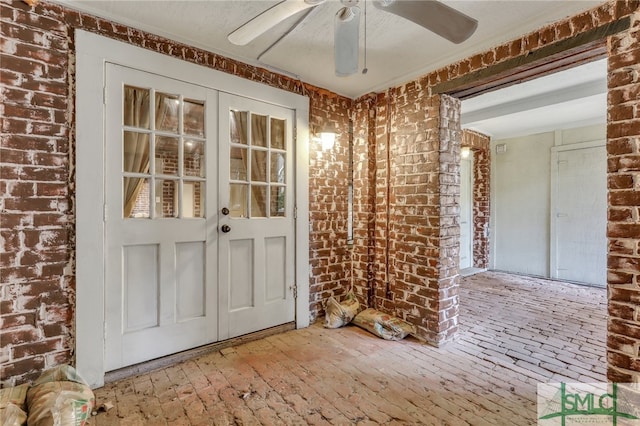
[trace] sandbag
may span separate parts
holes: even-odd
[[[359,307],[359,303],[354,294],[350,292],[346,296],[345,300],[340,304],[335,298],[331,297],[327,300],[325,308],[325,315],[324,328],[339,328],[351,322],[358,312]]]
[[[353,320],[354,324],[386,340],[400,340],[404,338],[409,334],[415,333],[415,327],[411,324],[403,320],[376,310],[372,308],[368,308],[357,315]]]
[[[27,392],[29,388],[29,384],[24,384],[19,386],[0,389],[0,425],[5,426],[21,426],[26,424],[27,416],[25,411],[26,409],[26,402]]]
[[[77,372],[72,366],[64,364],[50,369],[43,372],[37,380],[33,383],[33,387],[34,386],[45,383],[52,382],[67,381],[87,385],[85,381]]]
[[[12,403],[8,403],[0,407],[0,425],[5,426],[22,426],[26,425],[27,417],[25,411],[18,406]]]
[[[95,404],[95,396],[89,387],[73,368],[67,365],[63,365],[47,371],[37,380],[27,393],[28,421],[29,426],[60,426],[65,425],[82,426],[86,425],[91,416],[92,410]]]

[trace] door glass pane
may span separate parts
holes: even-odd
[[[267,217],[267,186],[261,186],[251,185],[251,217]]]
[[[155,213],[157,218],[170,218],[177,217],[177,188],[176,181],[172,180],[156,179],[155,208]]]
[[[184,133],[190,135],[195,135],[201,137],[205,137],[204,122],[204,103],[197,101],[185,99],[183,104],[184,114]]]
[[[270,181],[273,183],[285,183],[285,154],[281,153],[271,152]]]
[[[251,117],[251,142],[253,146],[267,147],[267,117],[262,115],[252,114]]]
[[[247,191],[248,185],[244,184],[230,184],[230,216],[237,218],[244,218],[248,217],[247,200]]]
[[[276,187],[272,186],[270,190],[271,191],[270,206],[270,217],[281,217],[285,216],[285,195],[286,187]]]
[[[205,187],[204,183],[200,182],[184,182],[183,185],[182,208],[182,217],[187,218],[200,218],[204,217]]]
[[[124,113],[123,122],[125,126],[130,126],[145,129],[149,129],[149,122],[150,118],[149,111],[149,105],[150,93],[148,89],[137,88],[129,86],[124,86],[124,97],[123,101]]]
[[[205,176],[204,161],[204,152],[205,146],[203,141],[194,141],[188,140],[185,142],[184,153],[184,161],[183,168],[185,176],[192,176],[203,177]]]
[[[178,149],[179,139],[170,137],[156,136],[156,173],[161,174],[174,175],[178,175]]]
[[[150,202],[149,179],[145,178],[129,177],[123,177],[123,218],[150,218]]]
[[[230,110],[230,142],[236,144],[247,144],[247,112],[243,111]]]
[[[271,148],[285,150],[285,120],[271,118],[271,128],[270,130]]]
[[[123,171],[126,173],[149,173],[149,134],[125,131],[123,139]]]
[[[251,181],[267,182],[267,152],[265,151],[251,150],[252,159],[251,162]]]
[[[177,134],[179,127],[179,117],[178,113],[180,101],[178,96],[156,92],[156,129],[162,131],[169,132]]]
[[[230,180],[236,180],[247,181],[247,160],[248,150],[244,148],[237,148],[233,147],[235,148],[231,148],[230,155]]]

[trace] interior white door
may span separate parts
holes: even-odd
[[[199,86],[108,63],[106,92],[106,198],[105,215],[107,254],[105,277],[105,364],[108,371],[216,341],[217,337],[217,207],[216,144],[217,92]]]
[[[555,240],[551,243],[556,245],[556,269],[554,278],[602,286],[606,286],[606,260],[607,248],[606,229],[607,213],[606,150],[604,145],[603,146],[562,151],[557,152],[558,163],[556,184],[557,186],[556,207],[552,218],[555,222]]]
[[[219,229],[220,339],[229,338],[293,321],[295,317],[294,283],[295,263],[294,217],[293,126],[295,116],[293,110],[220,92],[219,114],[220,154],[219,171],[219,203],[221,211]]]
[[[468,157],[461,159],[460,178],[460,253],[459,270],[469,268],[473,266],[473,251],[472,247],[473,237],[473,155],[471,151]]]

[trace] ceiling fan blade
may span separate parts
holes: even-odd
[[[227,38],[232,43],[236,45],[245,45],[282,21],[302,11],[317,6],[326,0],[285,0],[263,12],[241,26],[229,34]]]
[[[335,74],[338,76],[347,76],[358,72],[359,26],[361,13],[359,7],[342,7],[336,14],[334,19],[335,25],[334,51],[335,55]]]
[[[374,0],[374,6],[380,9],[394,14],[411,21],[454,43],[458,44],[468,39],[475,31],[478,25],[478,21],[444,4],[434,0],[423,1],[407,0]]]

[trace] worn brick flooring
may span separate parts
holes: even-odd
[[[316,424],[528,425],[536,422],[536,385],[540,382],[605,382],[606,290],[490,272],[462,279],[460,332],[457,340],[437,349],[410,338],[400,342],[384,341],[353,326],[331,331],[315,325],[307,329],[293,331],[216,352],[154,372],[109,384],[95,392],[99,403],[111,401],[116,407],[91,419],[93,425],[103,425]]]

